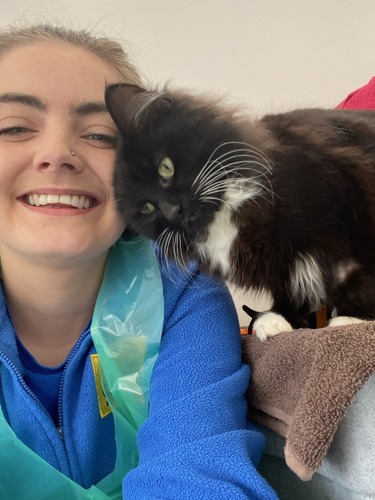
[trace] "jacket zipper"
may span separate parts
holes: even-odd
[[[46,423],[50,422],[54,429],[56,429],[56,427],[50,415],[44,406],[33,392],[24,381],[21,373],[13,362],[2,352],[0,352],[0,359],[2,359],[5,365],[9,366],[8,367],[16,377],[22,389],[30,396],[32,400],[36,405],[38,409],[47,419]],[[61,460],[65,461],[67,470],[70,470],[70,466],[64,443],[62,443],[62,448],[65,454],[65,458]],[[61,434],[58,428],[57,431],[61,438]]]
[[[71,352],[67,360],[63,371],[61,377],[59,393],[58,398],[58,425],[57,429],[59,433],[61,438],[63,438],[62,421],[62,403],[63,383],[68,365],[71,361],[81,344],[86,335],[90,332],[90,326],[83,331],[76,343],[75,347]],[[0,351],[0,357],[9,367],[13,372],[16,376],[21,386],[25,391],[33,400],[44,413],[51,419],[50,415],[43,405],[32,391],[28,386],[23,379],[22,375],[16,366],[4,353]]]
[[[84,330],[78,339],[74,347],[66,361],[61,377],[58,398],[58,425],[57,429],[62,440],[64,440],[63,419],[62,405],[64,381],[68,366],[78,350],[82,343],[84,339],[90,331],[91,326],[90,326]]]
[[[9,367],[13,372],[16,376],[21,386],[25,391],[34,401],[43,412],[50,418],[51,418],[46,409],[24,381],[22,376],[20,372],[16,366],[4,353],[0,352],[0,357]]]
[[[58,399],[58,425],[56,429],[63,443],[63,447],[65,448],[63,427],[62,408],[62,399],[64,380],[67,368],[86,336],[90,331],[90,326],[83,331],[76,343],[67,360],[63,371],[61,377]],[[37,397],[24,381],[21,373],[16,366],[4,353],[0,351],[0,357],[4,362],[12,371],[23,389],[32,399],[38,407],[52,423],[52,419],[47,410]],[[70,467],[68,456],[65,449],[66,458],[69,469]]]

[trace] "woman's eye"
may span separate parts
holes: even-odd
[[[0,130],[0,136],[14,136],[21,135],[26,133],[31,132],[31,130],[25,127],[19,126],[10,126],[12,127],[8,127],[1,129]]]
[[[140,210],[140,213],[143,215],[149,215],[155,211],[155,207],[152,203],[148,202],[146,202]]]
[[[106,134],[96,133],[92,133],[84,136],[84,138],[95,143],[100,147],[115,148],[117,144],[118,140],[119,139],[115,136],[108,135]]]
[[[172,161],[169,157],[164,157],[161,161],[158,167],[158,172],[159,176],[163,179],[168,180],[172,178],[174,174],[174,165]]]

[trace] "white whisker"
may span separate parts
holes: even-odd
[[[189,278],[191,275],[184,257],[184,248],[188,249],[188,246],[184,232],[171,230],[170,228],[166,228],[159,236],[156,241],[161,251],[161,260],[160,264],[165,274],[172,282],[177,283],[178,281],[178,274]],[[171,266],[171,261],[168,256],[171,256],[179,271],[177,275],[176,269],[173,273],[173,266]]]
[[[199,185],[203,184],[211,180],[217,176],[221,177],[222,176],[226,174],[226,170],[225,169],[222,165],[211,162],[212,163],[207,163],[200,172],[195,179],[192,184],[192,188],[199,180]]]
[[[192,188],[194,188],[194,198],[199,200],[204,203],[224,204],[229,207],[236,209],[247,199],[252,199],[266,193],[267,193],[273,201],[273,191],[270,176],[272,170],[270,162],[264,154],[257,148],[248,144],[239,142],[227,142],[216,148],[192,183]],[[216,158],[213,157],[223,148],[233,146],[236,148],[225,151]]]
[[[174,260],[178,267],[180,268],[180,261],[179,244],[180,234],[181,233],[177,232],[175,234],[174,232],[173,243],[173,252]]]
[[[224,164],[224,160],[227,161],[229,157],[229,159],[244,159],[241,161],[247,162],[250,160],[258,159],[257,160],[261,159],[265,162],[261,163],[261,165],[270,172],[270,165],[267,159],[257,153],[252,151],[242,150],[233,150],[212,161],[212,163],[216,162],[217,163]]]
[[[227,142],[217,147],[210,156],[206,163],[201,170],[193,182],[193,186],[199,181],[201,181],[205,179],[210,166],[214,164],[217,169],[218,165],[223,166],[223,161],[228,159],[228,157],[233,159],[236,158],[246,158],[248,162],[250,158],[252,160],[258,159],[257,164],[261,166],[270,174],[272,170],[271,165],[267,158],[259,149],[254,146],[245,143],[239,142]],[[218,157],[213,160],[213,157],[217,151],[221,148],[230,145],[235,145],[246,146],[246,148],[240,148],[227,151]],[[263,164],[258,160],[263,160]]]
[[[251,179],[246,178],[234,179],[236,180],[231,179],[226,179],[205,187],[199,191],[197,189],[198,194],[203,194],[211,192],[221,192],[224,190],[233,186],[243,187],[249,186],[249,188],[252,184],[257,182],[255,178]]]
[[[161,267],[163,271],[172,283],[177,283],[177,280],[172,271],[172,267],[170,261],[168,257],[170,251],[169,250],[173,236],[173,234],[168,227],[166,228],[157,239],[157,243],[159,244],[161,252],[162,258]]]
[[[198,199],[203,203],[213,203],[219,206],[219,205],[223,204],[229,208],[230,208],[230,204],[226,200],[216,197],[210,196],[206,196]]]
[[[187,277],[191,276],[190,275],[187,264],[185,260],[183,249],[183,245],[182,236],[184,236],[184,234],[180,232],[178,234],[178,253],[180,257],[177,263],[183,276]]]
[[[270,172],[272,171],[271,165],[268,159],[264,153],[261,150],[254,146],[243,142],[228,142],[221,145],[224,146],[232,144],[235,144],[247,147],[239,149],[238,150],[234,150],[234,152],[239,151],[247,151],[253,153],[258,157],[263,159],[268,167]]]

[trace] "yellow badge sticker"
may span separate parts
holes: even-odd
[[[98,399],[99,410],[101,418],[103,418],[110,414],[112,410],[107,400],[102,387],[100,371],[100,363],[98,354],[92,354],[91,359],[94,375],[97,393]]]

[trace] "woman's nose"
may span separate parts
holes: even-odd
[[[58,140],[55,138],[51,141],[46,141],[41,144],[34,158],[34,166],[39,170],[49,170],[47,171],[65,169],[80,172],[82,169],[82,163],[77,148],[73,146],[73,140],[63,139]]]

